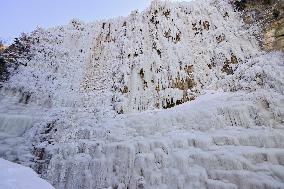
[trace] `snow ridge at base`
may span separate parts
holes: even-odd
[[[42,179],[38,177],[38,175],[31,169],[5,160],[0,158],[0,188],[3,189],[50,189],[54,189],[49,183]]]

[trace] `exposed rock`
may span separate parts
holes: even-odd
[[[0,40],[0,54],[6,49],[6,45],[5,47],[4,45]]]
[[[225,36],[226,35],[222,34],[216,37],[217,43],[220,43],[225,40]]]
[[[233,54],[231,54],[231,57],[229,61],[227,58],[222,69],[220,70],[223,72],[228,73],[226,74],[230,75],[234,73],[233,71],[232,64],[237,64],[238,62],[237,57]]]
[[[32,55],[30,52],[30,46],[35,43],[36,43],[36,39],[30,40],[33,39],[26,34],[22,34],[20,38],[15,38],[15,40],[13,44],[7,47],[1,46],[0,44],[0,87],[2,86],[1,83],[4,81],[8,80],[9,77],[11,73],[17,69],[19,65],[25,65],[26,67],[26,62],[30,61],[32,57]]]
[[[284,26],[284,0],[261,0],[257,1],[253,0],[241,0],[239,1],[235,1],[235,5],[237,10],[243,11],[244,22],[249,25],[254,24],[258,24],[262,30],[262,34],[260,37],[261,45],[264,49],[268,51],[275,50],[280,50],[284,51],[284,38],[283,34]]]

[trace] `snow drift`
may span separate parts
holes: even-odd
[[[40,179],[36,173],[31,169],[14,163],[12,163],[3,159],[0,159],[0,180],[1,180],[0,184],[0,188],[7,189],[28,189],[26,188],[32,189],[36,189],[40,188],[45,189],[54,189],[51,185],[42,179]]]

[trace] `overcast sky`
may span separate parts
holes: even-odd
[[[29,32],[35,29],[37,26],[42,27],[49,27],[59,25],[67,24],[73,17],[83,21],[88,22],[108,18],[112,18],[118,16],[126,16],[133,10],[137,9],[142,10],[150,5],[151,0],[0,0],[1,13],[0,20],[0,39],[10,42],[22,32]]]

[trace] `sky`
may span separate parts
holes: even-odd
[[[75,18],[83,21],[88,22],[120,16],[128,16],[134,9],[142,10],[150,5],[151,0],[0,0],[1,15],[0,18],[0,38],[8,43],[12,42],[14,38],[18,36],[23,32],[31,32],[37,27],[41,27],[46,28],[58,25],[63,25],[68,24],[71,19]]]
[[[143,10],[150,4],[151,0],[0,0],[1,13],[0,20],[0,38],[5,41],[10,41],[19,35],[23,32],[31,32],[37,27],[52,27],[52,26],[68,24],[71,19],[76,18],[85,22],[90,22],[103,19],[116,17],[117,16],[125,16],[131,13],[131,11],[136,9]]]

